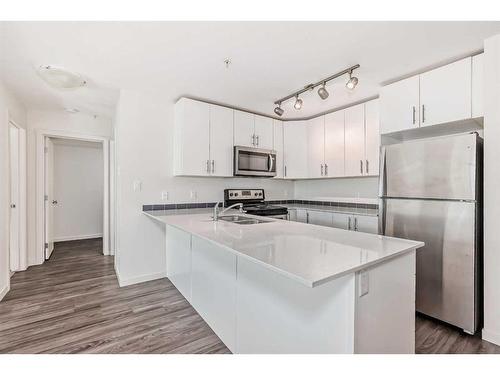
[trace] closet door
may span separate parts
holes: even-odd
[[[364,114],[364,104],[361,104],[345,109],[345,176],[361,176],[364,174],[365,156],[365,137]]]
[[[344,114],[344,110],[325,115],[325,175],[328,177],[343,177],[345,173],[344,161],[345,143]]]

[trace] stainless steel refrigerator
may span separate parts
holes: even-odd
[[[389,145],[381,148],[380,180],[380,232],[385,235],[421,241],[425,242],[425,246],[417,251],[416,282],[416,310],[422,313],[461,328],[472,335],[481,323],[482,307],[482,139],[475,133],[467,134],[413,141]]]

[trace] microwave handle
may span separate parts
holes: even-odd
[[[272,155],[273,154],[270,154],[268,155],[269,159],[269,171],[270,173],[273,169],[274,163],[274,159]]]

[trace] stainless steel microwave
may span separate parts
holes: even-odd
[[[272,150],[261,149],[241,146],[234,146],[234,176],[245,176],[268,177],[272,177],[276,176],[276,152]]]

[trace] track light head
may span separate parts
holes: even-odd
[[[298,97],[298,94],[296,97],[296,100],[294,104],[294,108],[297,110],[300,110],[301,109],[303,104],[303,100]]]
[[[281,107],[281,103],[279,103],[277,107],[274,108],[274,113],[279,116],[281,117],[283,115],[284,111]]]
[[[318,94],[323,101],[329,97],[329,92],[325,89],[326,82],[324,82],[322,87],[318,89]]]
[[[350,77],[347,83],[346,84],[346,88],[350,90],[352,90],[355,88],[359,81],[357,77],[352,76],[352,70],[349,74],[349,78]]]

